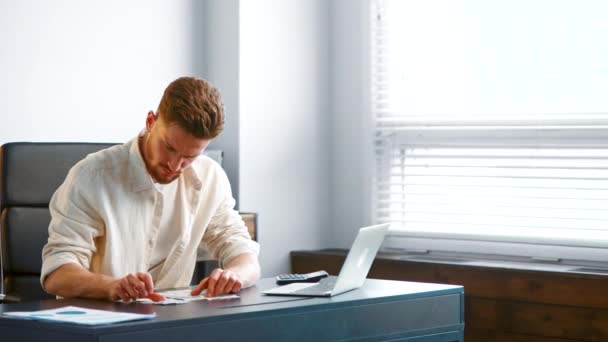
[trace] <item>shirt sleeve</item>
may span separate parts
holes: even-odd
[[[234,209],[235,201],[232,195],[230,185],[226,175],[222,169],[221,175],[218,179],[220,188],[224,196],[218,207],[207,228],[202,241],[207,245],[207,250],[211,256],[219,261],[221,265],[227,265],[233,258],[246,253],[259,254],[259,244],[252,240],[245,224],[238,212]]]
[[[51,220],[48,230],[49,236],[48,241],[42,251],[42,265],[40,282],[44,288],[44,279],[60,266],[69,263],[75,263],[81,265],[84,269],[89,269],[92,256],[95,251],[95,239],[103,234],[103,222],[100,218],[90,197],[94,186],[94,179],[77,164],[68,174],[64,182],[53,195],[49,205]]]

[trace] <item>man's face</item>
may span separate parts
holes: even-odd
[[[149,112],[146,122],[147,133],[143,138],[140,148],[148,171],[155,182],[163,184],[170,183],[180,175],[184,168],[191,164],[194,159],[201,154],[211,141],[211,139],[204,139],[195,137],[187,132],[176,124],[167,124],[163,120],[158,118],[153,112]]]

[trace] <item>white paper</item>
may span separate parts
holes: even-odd
[[[173,299],[168,298],[163,301],[160,301],[156,302],[150,299],[146,298],[139,298],[141,299],[136,299],[136,302],[144,304],[166,305],[176,305],[185,304],[189,301]]]
[[[173,290],[158,292],[166,297],[166,300],[157,302],[155,302],[147,298],[137,299],[137,302],[146,304],[167,305],[183,304],[188,303],[192,301],[204,300],[208,301],[223,300],[232,299],[236,299],[241,298],[235,294],[231,294],[212,297],[205,297],[206,290],[203,290],[200,295],[196,296],[191,295],[192,289],[181,289],[179,290]]]
[[[73,306],[68,306],[60,308],[46,310],[26,312],[5,312],[4,315],[9,317],[26,319],[41,320],[88,325],[98,325],[137,320],[150,319],[156,317],[156,313],[150,314],[138,314],[91,309]]]

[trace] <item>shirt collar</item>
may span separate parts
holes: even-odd
[[[129,167],[131,175],[131,189],[136,192],[151,189],[155,189],[153,181],[149,174],[147,170],[140,151],[139,146],[138,140],[140,136],[140,134],[129,142],[130,146],[129,148]]]

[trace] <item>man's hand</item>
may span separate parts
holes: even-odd
[[[250,253],[244,253],[235,257],[226,265],[224,269],[220,268],[215,269],[210,275],[202,280],[199,284],[191,293],[193,296],[199,295],[203,289],[207,289],[205,297],[211,297],[223,294],[234,293],[238,293],[242,288],[246,288],[253,285],[260,278],[260,267],[257,259],[257,255]]]
[[[140,272],[129,274],[123,278],[117,279],[111,283],[109,291],[111,300],[118,300],[129,301],[141,298],[148,298],[156,302],[159,301],[165,300],[165,297],[159,294],[154,293],[154,289],[152,277],[147,273]]]
[[[154,287],[152,277],[147,273],[137,273],[131,274],[119,279],[109,276],[88,271],[78,264],[72,263],[68,263],[61,266],[47,276],[44,280],[44,287],[47,292],[67,298],[92,298],[131,301],[129,300],[140,298],[148,298],[154,301],[159,301],[166,300],[164,296],[154,293]]]
[[[202,280],[199,284],[191,293],[194,296],[200,295],[203,289],[207,289],[205,296],[208,297],[213,297],[219,295],[233,293],[238,293],[241,289],[243,285],[243,281],[233,272],[229,270],[225,270],[217,267],[210,275]]]

